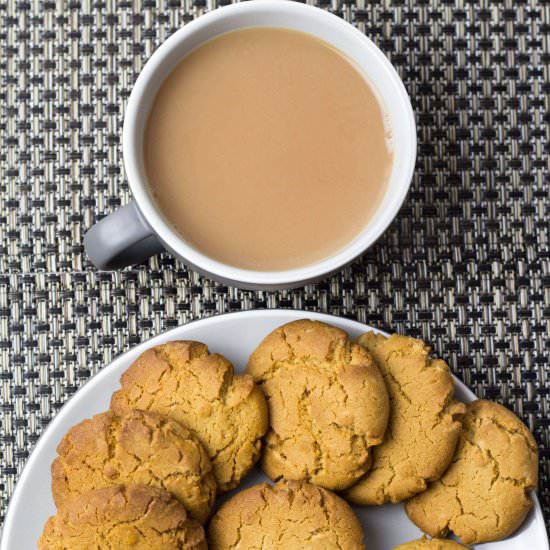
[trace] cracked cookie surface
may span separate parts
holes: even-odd
[[[166,492],[149,486],[134,485],[126,488],[122,486],[114,486],[93,490],[71,500],[68,506],[62,505],[55,516],[50,517],[46,524],[38,545],[39,550],[125,550],[129,548],[133,550],[206,550],[207,546],[204,530],[197,521],[189,519],[182,504]]]
[[[369,466],[370,448],[381,443],[386,428],[389,411],[388,395],[381,374],[368,352],[358,344],[352,343],[344,331],[321,322],[306,320],[300,320],[281,326],[266,337],[249,358],[248,370],[265,393],[269,404],[270,428],[265,439],[262,467],[270,479],[306,480],[331,490],[340,490],[350,486],[367,471]]]
[[[243,490],[223,504],[211,520],[208,530],[208,541],[210,550],[228,550],[233,549],[260,550],[268,548],[272,550],[351,550],[364,549],[362,530],[358,520],[350,506],[342,499],[328,490],[303,482],[279,482],[273,486],[265,483]]]
[[[112,395],[111,408],[116,414],[123,414],[131,409],[140,409],[159,413],[180,422],[192,432],[204,446],[212,463],[215,478],[220,490],[225,491],[235,487],[254,464],[260,456],[261,440],[267,429],[267,406],[263,393],[254,383],[251,375],[234,375],[233,365],[220,354],[210,354],[205,344],[189,341],[175,341],[146,350],[121,377],[121,389]]]
[[[432,539],[422,538],[402,544],[394,548],[393,550],[463,550],[468,548],[452,540],[440,539]]]
[[[145,484],[164,489],[175,496],[185,507],[191,517],[201,522],[206,520],[216,495],[216,486],[210,461],[204,448],[189,430],[176,421],[156,414],[134,410],[121,417],[109,412],[99,414],[72,427],[63,438],[57,449],[59,456],[52,464],[52,492],[55,504],[59,506],[71,499],[90,490],[113,485]]]
[[[461,419],[466,407],[453,399],[454,383],[451,373],[445,361],[429,358],[429,348],[420,340],[394,334],[388,338],[368,331],[359,338],[358,343],[365,347],[375,360],[384,378],[390,399],[390,419],[384,441],[372,450],[372,467],[366,475],[344,493],[344,497],[358,505],[380,505],[389,501],[397,503],[425,490],[428,482],[439,479],[452,459],[461,429]]]
[[[516,415],[499,404],[483,400],[468,403],[459,443],[451,464],[441,479],[431,484],[425,492],[415,496],[406,503],[405,508],[409,517],[420,529],[432,536],[444,536],[451,530],[465,543],[471,544],[495,541],[509,536],[521,525],[533,503],[528,493],[536,487],[538,474],[538,460],[536,443],[531,433]]]

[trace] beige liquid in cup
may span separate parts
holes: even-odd
[[[351,61],[330,45],[307,34],[281,29],[258,27],[225,34],[195,49],[181,61],[163,83],[154,101],[145,134],[144,147],[146,171],[155,198],[163,215],[186,241],[205,255],[235,267],[261,271],[276,271],[303,267],[329,257],[350,243],[372,219],[386,191],[392,164],[391,138],[384,111],[375,91]]]

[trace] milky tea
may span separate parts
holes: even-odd
[[[152,193],[164,217],[189,244],[211,258],[236,267],[260,271],[277,271],[303,267],[333,255],[358,236],[375,214],[387,189],[392,166],[391,132],[384,109],[374,88],[350,59],[330,45],[308,34],[284,29],[257,27],[224,34],[196,48],[180,62],[162,84],[152,106],[144,138],[144,153],[146,172]]]

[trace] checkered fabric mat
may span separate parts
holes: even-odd
[[[418,127],[418,161],[412,189],[397,219],[376,245],[350,267],[322,283],[287,292],[243,292],[198,276],[167,254],[153,258],[146,264],[119,272],[97,272],[83,255],[82,235],[98,219],[132,199],[122,167],[120,139],[125,105],[135,78],[156,47],[174,31],[216,5],[207,0],[0,0],[1,87],[0,154],[0,418],[0,508],[3,515],[18,476],[42,431],[64,402],[118,354],[162,331],[200,317],[253,308],[296,308],[350,317],[389,330],[425,338],[477,394],[506,404],[525,420],[537,436],[541,458],[540,498],[550,518],[550,389],[549,344],[550,320],[549,185],[550,4],[548,0],[320,0],[319,5],[350,21],[374,40],[396,66],[411,96]]]

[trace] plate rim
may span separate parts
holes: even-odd
[[[267,317],[280,315],[289,316],[289,321],[304,318],[309,318],[329,323],[335,318],[341,322],[363,328],[372,329],[387,336],[389,333],[377,327],[350,318],[324,313],[297,309],[267,308],[224,313],[214,315],[199,319],[195,319],[162,332],[134,346],[117,356],[94,375],[68,399],[55,415],[42,433],[27,460],[16,483],[6,511],[4,522],[1,528],[0,550],[10,550],[7,545],[14,527],[16,512],[26,479],[50,436],[56,430],[56,426],[62,422],[64,417],[75,405],[81,396],[93,391],[93,387],[98,381],[108,377],[116,365],[125,361],[126,356],[139,350],[145,351],[159,342],[169,340],[169,335],[190,325],[203,324],[214,324],[227,317]],[[538,550],[550,550],[550,546],[543,512],[535,489],[532,493],[534,517],[541,536],[541,540],[545,542],[545,547]],[[478,399],[477,395],[458,377],[452,373],[455,384],[472,400]]]

